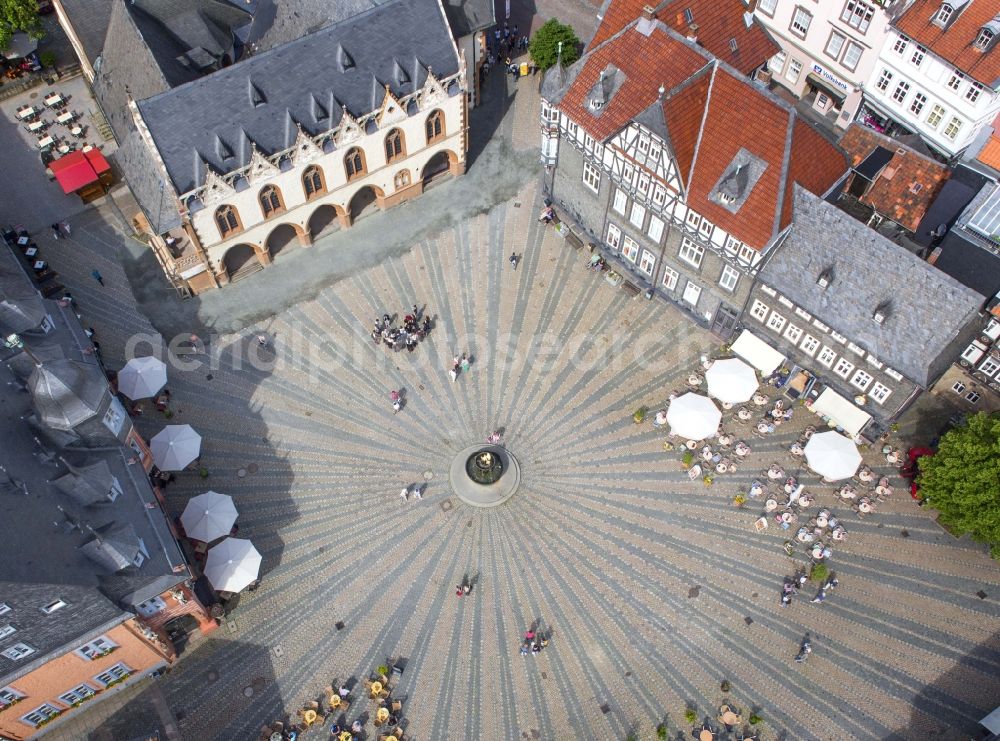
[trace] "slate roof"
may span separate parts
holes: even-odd
[[[852,167],[860,165],[875,148],[881,147],[892,152],[891,158],[874,180],[870,189],[860,200],[871,207],[879,214],[892,220],[912,232],[916,231],[924,215],[949,177],[948,169],[931,158],[920,154],[867,127],[854,123],[848,129],[838,143],[850,155]]]
[[[40,419],[46,425],[59,430],[68,431],[85,423],[103,411],[110,394],[106,378],[99,367],[69,359],[63,359],[37,366],[29,379],[28,386]]]
[[[935,267],[951,276],[964,285],[987,297],[996,296],[1000,290],[1000,255],[978,244],[963,237],[962,233],[953,230],[947,234],[940,244],[940,251],[934,263]]]
[[[115,0],[60,0],[60,4],[74,31],[83,47],[85,56],[92,64],[102,52]]]
[[[106,461],[100,460],[78,467],[69,467],[68,471],[51,482],[54,489],[84,506],[102,505],[110,503],[110,495],[115,479]]]
[[[141,101],[138,105],[178,194],[187,192],[203,184],[204,163],[225,174],[249,163],[251,141],[267,154],[293,145],[299,123],[309,133],[319,133],[336,127],[344,107],[357,117],[380,107],[386,84],[397,98],[423,86],[429,66],[437,77],[452,75],[459,70],[459,60],[444,14],[437,0],[391,0],[385,4],[214,73]]]
[[[443,0],[444,9],[454,37],[458,39],[493,26],[496,22],[494,0]]]
[[[971,0],[955,10],[957,16],[945,30],[930,21],[941,7],[941,0],[916,0],[913,4],[901,14],[895,24],[899,31],[918,42],[971,77],[988,86],[995,87],[1000,81],[1000,44],[995,43],[986,53],[975,49],[973,44],[982,28],[1000,14],[1000,5],[990,0]]]
[[[927,388],[954,359],[949,349],[953,342],[976,326],[983,296],[802,188],[794,188],[794,222],[789,235],[765,263],[759,274],[761,280],[922,387]],[[825,289],[816,285],[819,275],[829,273],[831,282]],[[887,316],[881,325],[872,318],[877,308]]]
[[[746,24],[745,5],[739,0],[665,0],[659,3],[654,0],[612,0],[604,10],[602,20],[589,46],[593,48],[606,41],[642,15],[643,7],[649,5],[655,9],[656,17],[684,36],[691,33],[683,13],[687,8],[692,12],[696,29],[697,42],[717,58],[726,62],[744,74],[749,74],[781,49],[756,19],[750,14],[750,25]],[[733,51],[729,43],[736,39],[737,51]]]
[[[143,542],[149,554],[134,580],[130,594],[157,588],[156,595],[187,578],[187,570],[173,571],[185,561],[141,466],[127,464],[133,452],[107,439],[99,450],[62,449],[57,442],[76,444],[73,436],[33,424],[32,399],[16,381],[18,374],[9,372],[17,365],[33,366],[23,352],[7,361],[6,382],[0,384],[0,460],[6,472],[0,477],[4,524],[0,547],[4,581],[0,583],[0,599],[13,609],[0,618],[0,626],[10,622],[19,632],[0,642],[0,650],[21,640],[36,649],[36,653],[14,663],[0,656],[0,687],[47,660],[48,655],[72,650],[129,617],[101,592],[103,578],[112,574],[83,556],[79,548],[88,538],[89,528],[99,529],[113,522],[128,526]],[[123,490],[112,504],[87,508],[49,483],[67,470],[62,462],[89,473],[114,476]],[[93,355],[83,355],[79,349],[86,340],[73,310],[52,304],[53,328],[43,336],[46,343],[61,346],[65,357],[96,365]],[[0,295],[23,295],[33,289],[12,251],[0,248]],[[70,604],[46,617],[37,608],[61,598]]]
[[[53,656],[74,650],[95,637],[128,619],[131,615],[124,612],[94,588],[67,584],[49,583],[27,583],[12,581],[0,581],[0,601],[12,608],[0,617],[0,625],[11,625],[18,631],[0,641],[0,651],[22,641],[34,649],[35,653],[14,662],[0,654],[0,686],[5,686],[43,664]],[[67,605],[46,615],[40,609],[60,599]]]
[[[102,54],[101,64],[95,71],[95,77],[92,87],[104,113],[120,144],[135,129],[128,107],[129,97],[140,100],[169,89],[169,84],[127,8],[127,3],[122,0],[114,3],[109,21],[106,44],[111,53]]]
[[[161,169],[138,132],[134,130],[128,133],[118,148],[108,157],[127,180],[131,191],[155,233],[160,234],[180,226],[181,222],[180,214],[175,204],[172,187],[161,173]]]

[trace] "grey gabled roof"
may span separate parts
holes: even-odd
[[[101,54],[114,4],[117,0],[60,0],[63,11],[83,47],[84,54],[91,63]]]
[[[130,617],[95,588],[62,583],[27,583],[12,581],[0,581],[0,601],[12,608],[0,618],[0,624],[10,624],[18,631],[0,641],[0,651],[20,642],[28,644],[36,652],[14,662],[0,654],[0,686],[5,686],[45,662],[53,655],[71,651]],[[67,605],[47,614],[43,613],[42,608],[62,599]],[[34,706],[21,706],[27,709]]]
[[[181,223],[180,214],[174,200],[172,189],[163,176],[161,169],[138,132],[133,130],[109,157],[111,161],[123,175],[129,185],[131,191],[155,233],[162,234],[171,229],[179,227]]]
[[[975,322],[984,297],[797,185],[794,191],[793,222],[787,237],[760,271],[760,279],[837,331],[924,388],[934,381],[942,356],[949,346]],[[816,282],[822,273],[830,275],[828,287],[822,289]],[[878,308],[885,317],[881,325],[872,318]]]
[[[266,154],[292,147],[299,126],[315,135],[334,128],[340,120],[342,106],[357,117],[380,107],[386,86],[397,98],[423,87],[429,67],[437,77],[449,76],[459,71],[459,60],[439,0],[394,0],[199,79],[139,102],[138,107],[178,193],[185,193],[203,184],[205,164],[223,174],[248,165],[251,152],[247,142],[253,142]]]
[[[131,523],[124,523],[112,522],[99,528],[93,532],[93,537],[81,545],[80,549],[82,553],[103,568],[112,573],[120,571],[133,566],[135,560],[142,549],[140,539]]]
[[[0,333],[4,336],[13,333],[19,334],[39,328],[49,313],[49,305],[47,301],[37,296],[28,296],[24,298],[16,298],[8,297],[0,301]]]
[[[110,503],[111,490],[116,480],[105,460],[101,459],[88,465],[78,467],[67,465],[69,470],[63,475],[51,481],[53,488],[80,504],[86,506]]]
[[[494,0],[443,0],[445,12],[455,38],[458,39],[495,25],[495,15]]]
[[[43,423],[59,430],[71,430],[96,416],[109,397],[110,393],[105,379],[99,367],[68,359],[39,364],[29,378],[28,386],[39,417]]]

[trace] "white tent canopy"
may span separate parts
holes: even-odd
[[[779,368],[784,360],[784,355],[753,334],[748,330],[743,330],[731,347],[732,352],[741,357],[761,372],[762,376],[766,378]]]
[[[673,433],[682,437],[695,440],[702,440],[712,436],[717,432],[721,419],[721,413],[712,400],[705,396],[696,393],[688,392],[677,397],[670,402],[667,413],[667,421]]]
[[[148,398],[154,396],[167,382],[166,365],[160,360],[151,356],[132,358],[119,372],[117,377],[118,389],[121,393],[133,400]]]
[[[757,389],[759,384],[754,369],[738,358],[728,358],[714,361],[706,373],[707,389],[709,394],[724,403],[736,404],[750,400]]]
[[[150,440],[150,447],[156,467],[164,471],[173,471],[182,470],[199,456],[200,452],[201,436],[193,430],[190,425],[168,425]]]
[[[862,462],[861,454],[852,440],[835,431],[828,431],[814,434],[809,440],[804,449],[805,458],[810,468],[818,474],[828,480],[840,480],[852,477]]]
[[[855,405],[849,400],[838,394],[830,388],[826,388],[811,405],[811,411],[833,420],[835,424],[843,429],[845,433],[854,438],[866,426],[871,419],[869,414]]]
[[[238,516],[232,497],[210,490],[189,500],[181,516],[181,522],[188,537],[205,542],[209,542],[229,534]]]
[[[249,540],[229,537],[208,551],[204,573],[214,588],[218,591],[239,592],[257,579],[262,558],[260,554]]]

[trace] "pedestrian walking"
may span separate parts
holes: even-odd
[[[815,597],[810,602],[817,603],[821,603],[825,601],[826,596],[826,592],[824,588],[821,588]]]
[[[409,496],[410,491],[410,487],[408,485],[402,489],[400,493],[400,497],[405,501],[407,501]]]
[[[467,353],[463,353],[461,357],[460,364],[460,368],[463,373],[468,373],[470,368],[470,361]]]
[[[463,585],[457,585],[456,588],[456,596],[458,597],[462,597],[465,593]]]
[[[421,500],[422,498],[422,492],[423,488],[420,484],[413,487],[412,491],[414,499]]]
[[[509,260],[512,270],[516,271],[519,258],[513,251],[509,258]]]
[[[98,270],[94,269],[91,273],[92,277],[103,287],[105,285],[103,277]]]
[[[61,237],[59,225],[58,223],[53,223],[51,226],[53,233],[53,237],[58,240]]]
[[[60,222],[60,227],[67,237],[71,235],[71,227],[67,221]]]

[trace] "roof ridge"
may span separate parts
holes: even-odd
[[[706,121],[708,116],[715,80],[719,60],[714,59],[711,63],[712,72],[707,93],[701,122],[700,123],[690,170],[685,187],[685,192],[689,192],[693,178],[697,163]]]
[[[777,192],[775,216],[772,225],[771,240],[775,238],[780,231],[781,217],[788,189],[788,180],[791,168],[791,150],[797,118],[795,108],[788,110],[788,123],[782,161],[782,172],[780,176]]]

